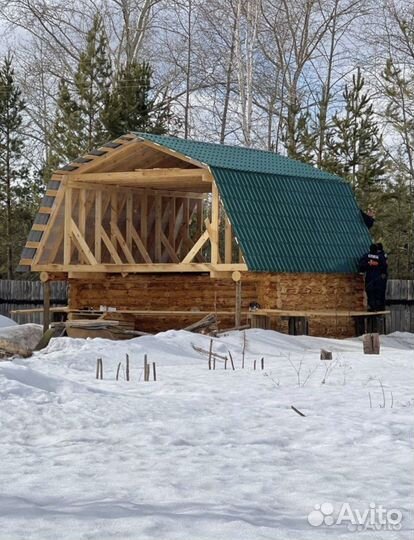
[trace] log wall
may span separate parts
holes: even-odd
[[[172,310],[233,311],[235,306],[235,283],[229,279],[213,279],[207,274],[131,274],[125,277],[113,275],[101,280],[85,279],[70,279],[69,306],[72,309],[98,308],[102,305],[115,307],[119,310]],[[242,279],[242,310],[247,312],[251,302],[258,302],[262,308],[295,309],[324,309],[355,310],[364,308],[363,278],[359,275],[337,274],[285,274],[245,273]],[[197,320],[195,317],[179,316],[169,317],[129,316],[125,317],[133,319],[136,330],[152,332],[181,328]],[[351,319],[340,318],[336,320],[310,319],[309,330],[311,335],[338,337],[346,337],[354,335],[354,327]],[[234,325],[234,317],[220,316],[220,328],[225,329]],[[287,322],[279,319],[272,322],[272,328],[281,331],[287,331]],[[242,323],[247,322],[247,315],[242,315]]]

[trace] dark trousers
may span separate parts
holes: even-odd
[[[373,280],[366,283],[365,288],[367,296],[369,309],[373,311],[383,311],[385,308],[385,298],[386,284],[386,280],[379,276]]]

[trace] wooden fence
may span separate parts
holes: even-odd
[[[19,314],[11,316],[10,311],[17,309],[24,309],[41,308],[43,304],[43,287],[41,281],[5,280],[0,280],[0,314],[9,317],[21,324],[28,322],[42,324],[43,320],[43,313],[39,312],[26,314]],[[51,305],[58,306],[67,305],[67,286],[66,282],[51,282]]]
[[[414,332],[414,280],[389,280],[387,288],[387,309],[391,311],[387,323],[387,329],[389,333],[396,331]],[[10,317],[10,311],[16,309],[41,308],[43,303],[43,290],[42,283],[38,281],[0,280],[0,314]],[[67,305],[67,282],[51,282],[51,304],[57,306]],[[13,315],[13,319],[20,323],[32,322],[42,324],[42,312],[21,315]]]
[[[414,280],[389,280],[387,286],[387,309],[391,311],[387,321],[387,332],[389,333],[397,331],[414,332]]]

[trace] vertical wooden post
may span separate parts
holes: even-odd
[[[80,189],[79,194],[79,203],[78,201],[79,207],[79,230],[83,237],[85,237],[86,225],[86,190],[84,189]]]
[[[212,212],[211,229],[212,233],[211,244],[211,264],[218,264],[219,258],[219,196],[217,186],[213,180],[212,187]]]
[[[147,193],[143,193],[141,196],[140,231],[141,239],[143,243],[146,250],[148,249],[148,197]]]
[[[237,281],[236,282],[236,290],[235,311],[235,327],[237,328],[240,326],[241,322],[241,313],[242,297],[241,280]]]
[[[126,241],[129,251],[132,251],[132,238],[133,216],[133,195],[132,191],[128,191],[127,195],[126,204]]]
[[[102,213],[102,191],[98,189],[95,193],[95,244],[94,255],[97,262],[101,263],[102,254],[101,243],[101,235]]]
[[[156,366],[155,362],[152,363],[153,373],[153,380],[155,381],[157,380],[156,373]]]
[[[118,195],[117,191],[113,191],[110,196],[111,198],[110,204],[111,208],[110,226],[111,228],[111,242],[116,250],[117,250],[117,239],[114,230],[114,225],[117,225],[118,219]]]
[[[71,231],[72,209],[72,188],[66,185],[65,190],[65,204],[64,227],[64,265],[69,265],[71,257]]]
[[[161,257],[162,259],[161,241],[162,219],[162,199],[160,195],[156,194],[155,197],[155,262],[160,263],[162,262]]]
[[[130,379],[130,371],[129,356],[130,355],[126,354],[126,380],[129,381]]]
[[[230,222],[228,218],[226,216],[225,221],[225,263],[227,264],[231,264],[232,260],[232,227]]]
[[[49,329],[50,321],[50,281],[46,281],[44,282],[43,283],[43,332],[45,332]]]

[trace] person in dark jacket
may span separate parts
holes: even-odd
[[[386,252],[384,250],[383,244],[381,243],[377,243],[378,254],[383,256],[385,260],[386,264],[385,272],[382,275],[382,280],[381,284],[382,288],[382,304],[385,310],[386,300],[386,292],[388,276],[388,256]]]
[[[371,311],[381,311],[385,309],[385,303],[383,299],[383,275],[386,274],[387,268],[387,264],[384,255],[378,252],[377,244],[371,244],[369,252],[364,255],[359,262],[359,271],[365,273],[365,288],[367,296],[369,309]]]

